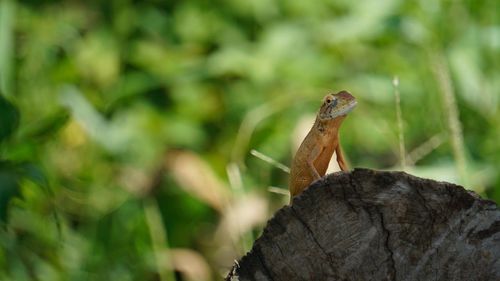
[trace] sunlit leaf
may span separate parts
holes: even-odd
[[[227,195],[227,187],[215,174],[206,162],[197,155],[193,153],[185,151],[180,151],[176,152],[172,151],[166,156],[166,163],[167,167],[172,173],[175,179],[183,189],[192,195],[200,199],[217,210],[222,211],[225,205]]]
[[[192,281],[206,281],[211,280],[209,266],[205,258],[199,253],[190,249],[176,248],[169,251],[172,261],[173,266],[177,271],[181,272],[185,280]]]
[[[12,95],[12,93],[14,82],[12,75],[14,60],[13,54],[14,44],[14,23],[16,15],[15,14],[15,1],[6,0],[0,2],[0,92],[3,92],[7,95]]]

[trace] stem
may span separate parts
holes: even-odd
[[[148,225],[154,253],[156,261],[158,273],[161,281],[176,281],[172,269],[173,271],[168,243],[168,238],[166,229],[165,229],[159,208],[156,199],[152,198],[146,198],[144,205],[144,209],[146,221]]]
[[[454,90],[445,58],[442,54],[432,53],[431,54],[432,69],[438,83],[443,101],[444,111],[446,115],[450,139],[452,146],[454,156],[459,177],[464,185],[468,185],[468,181],[466,169],[466,156],[462,130],[459,115],[458,109],[455,98]]]
[[[400,161],[400,165],[403,171],[406,169],[406,157],[405,144],[403,128],[403,124],[401,106],[400,96],[399,89],[399,80],[397,76],[395,76],[393,80],[394,92],[395,96],[396,114],[398,130],[399,147]]]
[[[290,168],[285,165],[266,155],[254,149],[253,148],[250,152],[252,155],[266,162],[283,171],[289,174],[290,172]]]

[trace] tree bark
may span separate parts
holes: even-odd
[[[250,252],[234,265],[226,280],[430,280],[500,280],[500,211],[494,202],[485,200],[457,185],[420,178],[401,172],[385,172],[362,169],[356,169],[351,173],[341,172],[329,175],[314,183],[302,194],[294,199],[293,204],[278,211],[266,226],[261,237],[256,240]]]

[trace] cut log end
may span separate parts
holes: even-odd
[[[332,174],[313,184],[302,194],[294,199],[293,204],[278,211],[266,226],[261,237],[256,240],[251,250],[233,268],[225,280],[443,280],[500,280],[500,211],[494,202],[485,200],[457,185],[420,178],[401,172],[382,172],[364,169],[356,169],[351,173],[341,172]]]

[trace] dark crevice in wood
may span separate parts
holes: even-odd
[[[380,222],[380,226],[384,234],[385,234],[384,245],[389,255],[389,267],[391,268],[392,272],[390,278],[392,280],[396,280],[397,272],[395,264],[394,255],[394,253],[390,246],[390,232],[386,225],[384,221],[384,217],[383,213],[379,210],[377,210],[377,212],[379,216]]]

